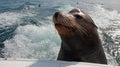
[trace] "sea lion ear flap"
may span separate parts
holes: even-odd
[[[93,20],[92,24],[97,28],[99,27],[97,26],[96,25]]]
[[[92,26],[98,28],[90,16],[89,15],[89,20],[87,21],[89,21],[91,25],[94,25]]]
[[[84,12],[85,13],[88,20],[88,22],[90,22],[94,27],[98,28],[90,16]]]

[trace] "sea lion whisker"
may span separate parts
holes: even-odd
[[[68,24],[67,18],[65,16],[64,21],[65,19],[65,24]]]
[[[87,37],[88,35],[88,34],[87,31],[89,31],[85,28],[84,27],[82,24],[81,26],[86,33]]]
[[[72,20],[68,19],[69,23],[68,25],[71,25],[69,26],[74,27],[73,24]]]
[[[76,29],[79,30],[77,31],[81,33],[81,35],[84,35],[85,32],[84,31],[82,28]]]
[[[84,34],[82,35],[87,35],[88,36],[86,29],[85,30],[82,26],[81,29],[78,30],[80,31]]]
[[[64,26],[68,26],[68,22],[66,17],[65,16],[62,20],[62,22],[66,25]],[[65,31],[67,34],[69,30],[68,27],[66,27]]]
[[[68,24],[67,23],[65,16],[63,20],[64,24]]]
[[[87,33],[87,31],[84,27],[83,25],[79,25],[75,26],[79,28],[76,28],[80,31],[81,31],[85,34],[87,35],[86,31]]]
[[[70,19],[66,17],[65,16],[66,23],[69,24],[70,24]]]
[[[81,35],[87,35],[86,31],[82,26],[78,26],[77,24],[76,28],[78,32],[80,32]]]

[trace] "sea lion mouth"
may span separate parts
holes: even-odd
[[[72,27],[61,24],[57,24],[56,22],[55,27],[60,27],[58,28],[63,27],[69,30],[74,30],[74,28]]]

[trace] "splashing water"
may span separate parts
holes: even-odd
[[[16,35],[10,40],[6,40],[5,42],[6,48],[5,46],[6,55],[10,57],[16,58],[20,57],[21,58],[33,58],[42,59],[40,60],[45,59],[43,60],[47,59],[49,60],[51,59],[55,59],[57,55],[56,51],[57,53],[59,49],[58,45],[59,46],[61,46],[53,41],[59,40],[58,35],[54,35],[57,33],[54,30],[54,29],[51,25],[39,27],[31,25],[25,25],[27,26],[22,26],[18,27],[16,31]]]
[[[111,63],[110,62],[110,61],[109,62],[110,64],[116,64],[120,64],[119,62],[120,60],[120,54],[119,56],[120,52],[119,50],[120,44],[120,37],[119,39],[120,33],[119,35],[120,31],[118,30],[120,30],[119,26],[120,22],[119,17],[120,19],[120,15],[118,11],[116,10],[110,10],[112,11],[107,10],[100,5],[96,5],[98,6],[95,6],[95,11],[97,11],[93,13],[92,11],[91,13],[91,17],[92,15],[93,19],[96,23],[100,29],[101,33],[100,32],[101,36],[101,37],[103,44],[104,47],[106,52],[107,52],[107,57],[109,61],[110,59],[111,60],[116,59],[113,61],[111,61]]]

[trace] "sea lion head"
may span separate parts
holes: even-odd
[[[87,32],[89,32],[93,29],[95,28],[96,30],[97,27],[94,23],[90,16],[89,15],[85,13],[81,10],[78,8],[74,9],[71,10],[71,11],[67,13],[61,12],[56,12],[53,17],[53,21],[56,29],[57,29],[58,32],[61,37],[69,37],[77,35],[83,36],[84,35],[89,35],[89,33]]]

